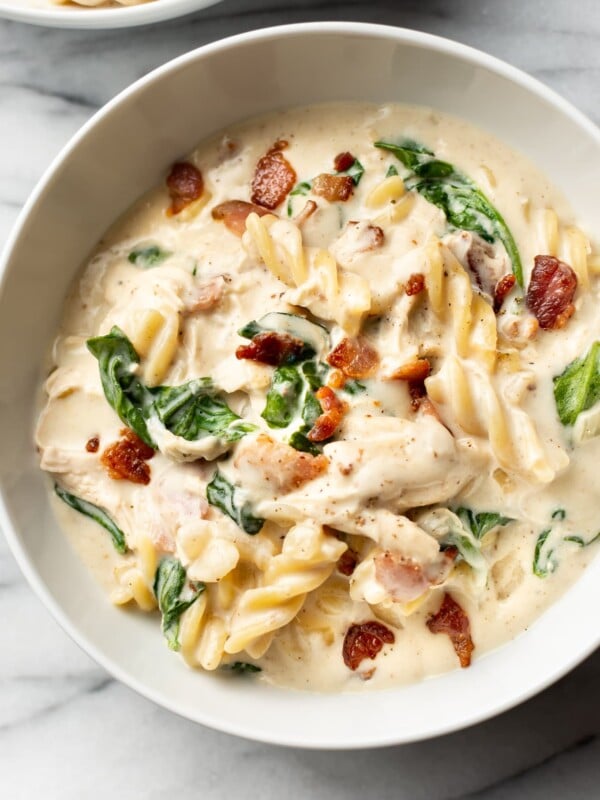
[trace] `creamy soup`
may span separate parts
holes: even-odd
[[[54,503],[64,530],[114,602],[154,613],[167,643],[195,668],[243,671],[279,685],[346,691],[395,685],[463,666],[522,631],[567,588],[596,553],[598,464],[600,457],[600,319],[596,313],[599,260],[561,195],[530,163],[495,139],[460,120],[425,109],[401,106],[331,105],[277,113],[227,130],[172,167],[162,184],[138,202],[101,241],[68,297],[36,433],[42,468],[52,474]]]

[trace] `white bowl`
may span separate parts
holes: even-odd
[[[222,0],[154,0],[129,6],[101,8],[72,5],[54,5],[51,0],[39,0],[35,3],[23,4],[17,0],[0,0],[0,17],[27,23],[51,27],[83,29],[107,29],[138,26],[175,18],[200,10],[220,2]]]
[[[553,178],[591,229],[597,224],[600,133],[594,125],[554,93],[522,73],[486,55],[456,43],[412,31],[370,25],[329,23],[296,25],[249,33],[203,47],[151,73],[113,100],[86,125],[55,160],[23,210],[4,255],[0,305],[0,483],[1,489],[0,520],[14,553],[34,589],[69,634],[112,674],[152,700],[192,720],[249,738],[292,746],[351,748],[415,741],[461,728],[501,712],[546,687],[591,653],[600,641],[600,626],[592,624],[589,610],[600,607],[600,559],[596,559],[573,588],[526,632],[509,644],[475,662],[471,668],[398,689],[347,695],[321,695],[280,690],[252,681],[232,681],[190,670],[164,646],[154,619],[114,610],[81,564],[54,521],[48,505],[46,480],[38,469],[31,436],[42,362],[57,326],[68,285],[100,235],[143,192],[159,181],[169,165],[214,131],[246,117],[280,107],[336,100],[398,101],[433,106],[484,127],[523,152]]]

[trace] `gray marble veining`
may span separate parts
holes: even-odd
[[[173,796],[196,796],[212,800],[234,795],[270,800],[284,796],[289,800],[356,800],[368,797],[380,800],[451,800],[470,797],[485,800],[591,800],[600,796],[600,653],[595,654],[563,680],[523,706],[464,732],[407,747],[349,753],[314,753],[255,744],[204,729],[160,709],[117,683],[66,637],[27,586],[5,544],[0,537],[0,613],[4,637],[0,653],[0,797],[15,800],[43,797],[57,800],[115,798],[159,800]],[[225,0],[221,4],[181,20],[144,29],[103,32],[59,31],[0,21],[0,242],[4,242],[21,206],[50,160],[97,108],[138,77],[171,58],[216,38],[254,28],[297,21],[327,19],[365,20],[415,28],[457,39],[499,56],[549,84],[600,123],[600,0],[347,0]],[[598,624],[596,611],[587,611],[591,624]]]

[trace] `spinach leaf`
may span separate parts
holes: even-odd
[[[148,430],[147,421],[156,416],[168,431],[189,441],[194,441],[208,435],[216,436],[225,442],[235,442],[247,433],[256,429],[254,425],[244,422],[226,403],[215,396],[219,391],[210,378],[198,378],[176,387],[146,387],[134,374],[139,358],[129,339],[118,327],[113,327],[110,334],[88,340],[87,345],[91,353],[98,359],[101,379],[106,399],[125,424],[129,427],[149,446],[158,449]]]
[[[561,374],[553,379],[555,402],[559,418],[563,425],[570,426],[574,424],[579,414],[595,405],[600,399],[600,342],[594,342],[587,354],[571,362]]]
[[[55,484],[54,489],[58,497],[72,508],[95,521],[110,533],[114,547],[120,553],[126,553],[128,549],[124,533],[103,509],[68,492],[57,484]]]
[[[393,153],[411,173],[406,183],[407,189],[417,191],[429,202],[440,208],[444,213],[450,225],[457,229],[466,230],[476,233],[489,243],[498,239],[502,242],[511,261],[513,272],[520,286],[523,287],[523,271],[519,252],[511,232],[501,214],[470,178],[447,162],[436,159],[432,151],[411,140],[405,140],[399,143],[380,141],[375,142],[375,146]]]
[[[199,378],[177,387],[157,387],[150,390],[154,399],[154,408],[163,425],[172,433],[189,441],[194,441],[206,435],[212,435],[226,442],[236,442],[247,433],[256,429],[253,424],[245,422],[222,401],[212,395],[216,390],[210,378]]]
[[[181,596],[184,592],[186,576],[186,570],[177,559],[168,557],[161,560],[156,571],[153,588],[162,617],[162,630],[170,649],[178,650],[180,645],[178,640],[180,620],[181,615],[195,602],[205,589],[205,584],[199,582],[191,584],[191,595],[185,598]]]
[[[486,534],[494,528],[498,526],[504,526],[513,521],[511,518],[505,517],[495,512],[475,512],[468,508],[464,507],[460,507],[455,512],[465,527],[470,530],[478,541],[481,541]]]
[[[571,535],[564,537],[563,541],[568,542],[574,543],[583,548],[591,545],[595,543],[600,540],[600,531],[590,539],[586,541],[583,537],[575,535]]]
[[[171,253],[162,249],[157,245],[147,245],[138,247],[131,251],[128,256],[128,260],[132,263],[143,268],[151,268],[159,265],[169,257]]]
[[[365,171],[364,167],[359,160],[355,158],[352,164],[348,168],[344,170],[338,171],[334,174],[341,175],[347,175],[351,177],[355,186],[358,185]]]
[[[557,568],[558,562],[554,556],[554,548],[545,545],[553,529],[549,528],[541,532],[537,539],[534,552],[533,565],[533,573],[539,578],[545,578]]]
[[[251,663],[239,661],[237,661],[223,665],[222,669],[241,675],[246,674],[253,674],[261,672],[262,668]]]
[[[551,517],[552,519],[556,519],[562,521],[566,518],[566,513],[565,509],[561,508],[557,508],[556,510],[552,512]]]
[[[240,502],[236,496],[237,492],[237,487],[230,483],[224,475],[217,470],[206,491],[208,502],[219,509],[233,520],[241,528],[250,535],[255,535],[262,529],[264,519],[253,516],[249,502]]]
[[[274,372],[271,385],[267,395],[265,408],[261,415],[270,427],[287,428],[296,420],[300,423],[299,427],[289,435],[288,442],[293,448],[316,455],[320,452],[319,446],[309,440],[307,435],[322,411],[320,404],[313,392],[323,385],[322,380],[326,368],[312,360],[298,365],[278,367]]]
[[[341,390],[351,395],[359,394],[366,391],[367,387],[362,383],[357,380],[348,380],[344,385]]]
[[[385,176],[386,178],[399,175],[398,174],[398,170],[393,164],[389,166]]]
[[[281,366],[274,370],[270,388],[267,394],[265,408],[261,415],[270,427],[287,428],[299,413],[302,396],[305,388],[305,384],[299,371],[295,366]]]
[[[152,397],[149,391],[134,374],[139,358],[132,344],[123,332],[115,325],[109,334],[89,339],[86,346],[98,361],[101,380],[106,399],[124,424],[133,430],[146,444],[156,449],[156,445],[148,431],[146,422],[152,407]]]

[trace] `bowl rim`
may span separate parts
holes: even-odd
[[[14,5],[10,1],[0,0],[0,18],[41,26],[70,29],[114,29],[147,25],[187,15],[220,3],[223,0],[141,0],[135,5],[105,8],[89,6],[53,6],[49,4],[47,8],[43,7]]]
[[[3,288],[9,262],[31,212],[41,200],[64,161],[96,124],[128,102],[150,84],[186,66],[197,59],[244,44],[305,35],[350,35],[368,38],[382,38],[447,54],[491,71],[536,94],[580,126],[600,145],[600,129],[579,110],[553,90],[521,70],[485,52],[440,36],[393,26],[356,22],[307,22],[259,29],[224,38],[192,50],[156,68],[123,90],[96,112],[69,140],[51,162],[34,188],[17,218],[0,255],[0,294]],[[110,674],[144,697],[178,715],[217,730],[251,740],[272,744],[310,749],[348,750],[406,744],[436,737],[466,728],[496,716],[518,705],[553,684],[593,653],[600,644],[600,630],[557,664],[548,669],[544,676],[516,691],[503,701],[491,702],[482,709],[474,709],[449,721],[432,725],[430,731],[407,735],[387,730],[360,740],[334,742],[316,737],[309,741],[290,730],[285,736],[261,729],[257,731],[238,723],[195,710],[186,709],[157,690],[149,687],[110,658],[64,613],[59,603],[53,599],[42,578],[28,558],[13,523],[0,485],[0,524],[11,551],[30,586],[61,627],[77,645]]]

